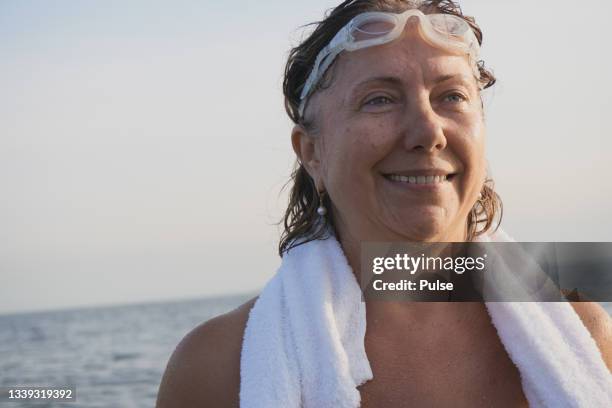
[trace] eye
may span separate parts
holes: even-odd
[[[453,103],[459,103],[464,102],[468,100],[462,93],[457,92],[453,92],[444,96],[444,100]]]
[[[366,106],[380,106],[387,105],[393,103],[392,99],[388,97],[383,95],[380,95],[366,100],[364,104]]]

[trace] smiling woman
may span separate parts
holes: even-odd
[[[347,254],[361,242],[370,239],[449,242],[464,240],[468,232],[467,218],[483,188],[486,173],[485,150],[485,130],[477,80],[467,59],[433,47],[419,38],[419,18],[410,19],[402,40],[345,54],[335,64],[337,75],[331,85],[313,97],[306,112],[306,124],[297,124],[292,135],[294,148],[319,193],[327,192],[336,228]],[[336,160],[343,155],[353,160]]]
[[[486,130],[481,92],[496,81],[478,58],[483,36],[474,19],[464,16],[454,1],[349,0],[337,6],[289,56],[284,84],[286,110],[294,123],[291,139],[298,163],[292,178],[292,189],[279,251],[283,259],[280,269],[259,296],[228,315],[221,316],[195,329],[179,346],[171,360],[160,389],[158,407],[185,406],[304,407],[453,406],[608,406],[612,401],[612,380],[606,364],[612,366],[609,318],[594,304],[585,304],[574,309],[567,303],[423,303],[362,301],[359,285],[361,246],[364,242],[423,242],[510,241],[500,229],[501,203],[486,172]]]
[[[454,206],[441,195],[452,190],[463,195],[464,207],[469,205],[468,215],[454,214],[462,225],[466,218],[468,238],[472,238],[489,230],[501,213],[501,201],[493,189],[492,179],[486,179],[484,154],[485,142],[483,115],[480,91],[493,85],[496,79],[476,58],[482,33],[471,19],[453,18],[453,4],[428,5],[433,12],[436,7],[451,14],[429,14],[446,17],[432,20],[440,26],[452,26],[464,41],[454,41],[452,36],[442,34],[417,10],[409,9],[396,21],[375,24],[372,19],[364,19],[349,32],[339,31],[319,56],[323,55],[327,66],[342,47],[339,43],[344,37],[357,38],[344,47],[355,51],[343,54],[327,73],[316,69],[315,51],[317,45],[327,33],[315,31],[311,37],[293,50],[287,66],[284,88],[288,114],[297,124],[293,132],[293,146],[301,160],[293,176],[294,185],[285,219],[285,234],[278,249],[281,254],[296,243],[295,237],[307,236],[315,240],[325,233],[324,225],[315,223],[314,211],[321,196],[325,206],[332,208],[343,201],[358,202],[367,196],[377,201],[355,215],[358,220],[369,221],[368,214],[380,214],[388,218],[386,224],[403,236],[406,225],[417,234],[420,227],[413,222],[415,218],[424,219],[403,201],[400,207],[386,211],[381,207],[394,204],[388,195],[398,187],[437,195],[441,201]],[[321,170],[319,154],[344,154],[343,146],[336,143],[342,143],[356,149],[360,165],[378,166],[367,170],[392,182],[362,184],[363,174],[350,174],[356,186],[345,193],[322,185],[322,172],[328,172],[329,177],[344,177],[358,169],[342,160],[323,160],[331,165]],[[442,134],[441,124],[433,115],[453,122],[452,133],[437,140],[419,140],[419,134]],[[358,46],[366,28],[378,34],[379,47],[371,48],[373,33],[364,40],[366,46]],[[434,159],[425,156],[415,161],[409,156],[434,149],[444,152]],[[381,8],[396,11],[407,5],[400,2],[380,2]],[[315,65],[304,85],[305,61],[313,61]],[[339,134],[334,137],[320,138],[319,151],[315,150],[315,138],[322,133]],[[420,37],[421,41],[394,41],[398,35]],[[387,155],[400,142],[414,145]],[[462,163],[453,150],[462,147],[458,152],[472,157],[462,157],[468,163]],[[397,140],[409,127],[411,139]],[[336,210],[327,216],[329,224],[334,225]],[[383,189],[375,196],[363,189]],[[410,196],[412,200],[422,200],[423,194]],[[470,166],[459,175],[462,165]],[[407,105],[417,107],[406,113]],[[335,24],[332,12],[329,24]],[[428,59],[422,67],[420,58]],[[468,50],[469,60],[462,56]],[[338,120],[338,114],[344,115],[343,120]],[[305,106],[315,105],[304,112]],[[340,188],[350,183],[339,183]]]

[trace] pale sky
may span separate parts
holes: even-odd
[[[2,0],[0,4],[0,158],[0,313],[91,305],[140,302],[258,291],[273,274],[281,261],[276,252],[280,232],[275,224],[281,217],[287,196],[279,191],[288,178],[295,157],[290,146],[291,123],[284,113],[281,89],[282,73],[287,52],[301,37],[300,25],[320,19],[324,11],[339,2],[318,0],[214,1],[62,1]],[[611,241],[612,174],[611,69],[607,23],[612,7],[608,0],[592,1],[586,10],[575,2],[545,0],[508,2],[473,0],[460,2],[467,14],[474,15],[484,31],[483,57],[500,81],[486,97],[489,163],[505,206],[503,227],[519,241]]]

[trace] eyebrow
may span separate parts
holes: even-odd
[[[367,85],[371,83],[383,83],[394,86],[400,85],[404,82],[400,78],[393,76],[379,76],[366,79],[358,84],[353,88],[355,92],[356,91]],[[443,82],[453,79],[466,79],[465,75],[459,74],[447,74],[436,77],[433,81],[433,85],[437,85]]]
[[[361,82],[354,87],[354,89],[358,89],[371,83],[379,82],[381,83],[385,83],[391,85],[398,85],[402,83],[402,82],[398,77],[390,76],[377,76],[379,77],[375,77],[369,78]]]
[[[447,81],[451,79],[457,78],[458,79],[463,77],[462,75],[458,74],[451,74],[447,75],[442,75],[438,77],[433,80],[433,83],[437,85],[438,84]]]

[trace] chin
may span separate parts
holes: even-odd
[[[445,237],[449,236],[450,226],[446,219],[440,219],[436,217],[432,218],[431,217],[427,218],[422,217],[416,219],[413,217],[408,218],[400,225],[395,225],[394,230],[407,241],[418,242],[444,242],[446,241]]]

